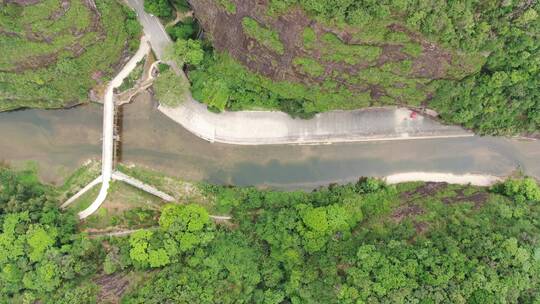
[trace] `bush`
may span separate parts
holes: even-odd
[[[284,53],[284,46],[280,40],[279,35],[276,31],[266,28],[260,25],[257,21],[253,19],[245,16],[242,20],[242,23],[244,31],[247,35],[254,39],[262,45],[276,52],[281,55],[285,54]]]
[[[494,190],[499,193],[503,194],[514,199],[515,201],[520,202],[540,202],[540,188],[534,179],[529,177],[530,178],[514,179],[509,179],[502,183],[494,186]]]
[[[162,73],[161,73],[155,81],[153,85],[157,100],[161,103],[167,106],[173,107],[177,106],[183,102],[186,93],[189,88],[189,84],[181,77],[177,75],[172,69],[169,69]]]

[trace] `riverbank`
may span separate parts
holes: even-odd
[[[504,180],[504,178],[491,175],[473,174],[468,173],[466,174],[459,174],[435,172],[406,172],[404,173],[400,173],[389,175],[383,178],[388,184],[397,184],[407,182],[414,182],[418,181],[425,182],[444,182],[450,184],[468,185],[466,184],[477,186],[490,186],[496,183]]]

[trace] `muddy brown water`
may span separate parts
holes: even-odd
[[[408,171],[426,171],[507,175],[519,168],[529,175],[540,178],[540,141],[530,142],[504,138],[480,137],[403,141],[354,143],[304,146],[286,145],[264,146],[243,146],[209,143],[191,134],[156,110],[150,96],[145,94],[136,97],[136,101],[122,108],[121,159],[123,163],[133,163],[189,180],[227,184],[269,186],[289,189],[296,188],[310,188],[328,183],[354,181],[360,176],[379,176]],[[17,167],[27,166],[29,160],[37,164],[40,175],[46,182],[58,184],[88,159],[100,160],[102,106],[94,104],[63,110],[25,110],[0,113],[0,159]]]

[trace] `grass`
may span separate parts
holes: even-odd
[[[284,53],[284,46],[280,40],[278,32],[264,27],[260,25],[257,21],[253,19],[245,16],[242,20],[242,23],[244,31],[248,36],[254,39],[262,45],[273,51],[281,55],[285,54]]]
[[[339,62],[344,62],[351,65],[357,64],[363,62],[370,62],[378,59],[381,53],[381,48],[375,46],[361,45],[351,45],[343,43],[337,36],[331,33],[327,33],[322,36],[323,45],[321,49],[323,53],[323,58],[328,61]]]
[[[160,208],[166,203],[159,198],[126,184],[122,182],[115,181],[111,184],[107,198],[100,208],[93,214],[88,217],[82,224],[82,229],[100,229],[98,230],[108,229],[113,227],[117,229],[132,229],[152,226],[157,225],[157,219]]]
[[[15,4],[4,4],[0,13],[0,27],[4,31],[0,36],[0,101],[0,111],[9,110],[24,107],[57,108],[87,101],[89,90],[101,81],[107,81],[114,72],[115,66],[126,50],[126,44],[131,51],[137,47],[140,26],[133,20],[137,17],[129,10],[114,0],[97,0],[96,5],[101,15],[98,23],[94,23],[94,12],[85,6],[83,0],[70,0],[70,8],[64,12],[59,0],[45,0],[36,4],[22,7]]]
[[[180,105],[184,101],[185,95],[188,91],[189,87],[189,83],[185,81],[182,77],[178,76],[172,69],[168,69],[159,75],[153,84],[154,90],[158,101],[168,106],[174,107]]]
[[[122,92],[129,89],[133,88],[137,81],[142,77],[144,66],[144,60],[142,60],[138,62],[136,66],[130,73],[123,81],[119,88],[118,87],[119,92]]]
[[[313,77],[317,77],[321,76],[324,72],[325,68],[315,60],[310,58],[300,58],[298,57],[293,59],[293,64],[298,67],[299,67],[301,71]]]
[[[198,184],[189,183],[179,178],[165,175],[162,173],[138,166],[127,166],[120,163],[117,168],[120,171],[141,181],[151,185],[160,190],[173,196],[177,202],[184,204],[191,203],[199,203],[210,211],[213,211],[213,198],[205,196],[201,191]]]
[[[423,50],[423,48],[420,44],[414,43],[405,43],[403,48],[402,49],[403,52],[413,57],[417,57],[420,56]]]
[[[85,186],[90,182],[100,175],[100,163],[95,161],[91,161],[77,169],[77,170],[70,175],[58,189],[60,193],[61,201],[66,200],[77,192]]]
[[[316,34],[312,28],[308,27],[304,29],[303,34],[303,43],[305,48],[312,49],[315,45],[316,40],[317,42],[317,38]]]
[[[100,190],[100,185],[96,185],[96,186],[90,189],[71,204],[66,208],[68,208],[74,212],[74,214],[75,214],[86,209],[93,202],[97,196]]]
[[[226,10],[228,12],[232,14],[235,14],[236,12],[236,5],[230,0],[218,0],[218,3],[223,6]]]

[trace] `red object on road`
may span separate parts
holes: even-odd
[[[411,119],[415,119],[417,115],[417,113],[413,111],[412,113],[411,111],[410,117]]]

